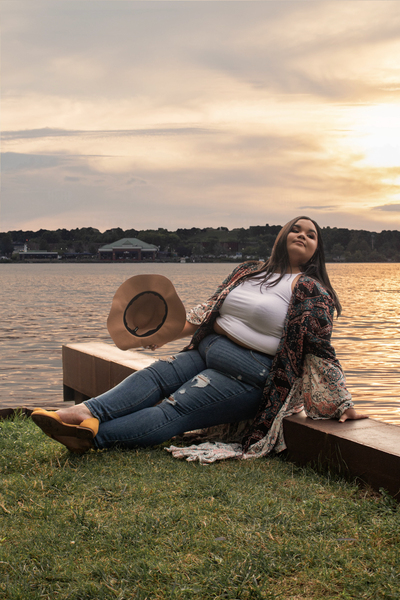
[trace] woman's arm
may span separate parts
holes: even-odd
[[[355,420],[369,418],[366,414],[359,413],[355,410],[351,395],[347,390],[345,376],[331,344],[331,339],[334,307],[332,298],[318,285],[315,289],[313,306],[308,306],[309,312],[304,322],[306,329],[304,348],[305,361],[303,376],[303,390],[305,410],[308,415],[313,418],[336,418],[342,423],[348,420]],[[316,293],[318,287],[321,294]]]

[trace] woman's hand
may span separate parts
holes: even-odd
[[[348,408],[342,415],[339,420],[339,422],[344,422],[347,420],[356,420],[368,418],[368,415],[366,414],[357,413],[355,409],[353,408]]]
[[[151,345],[143,346],[143,348],[149,350],[154,351],[162,347],[162,345],[156,345],[155,344]]]

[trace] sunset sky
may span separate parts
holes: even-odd
[[[114,227],[130,228],[229,227],[284,223],[296,215],[307,214],[324,226],[371,230],[400,229],[400,2],[396,0],[205,1],[65,0],[1,0],[2,55],[1,120],[2,137],[0,230],[96,227],[102,231]]]

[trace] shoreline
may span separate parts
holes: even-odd
[[[240,264],[247,261],[256,260],[262,261],[264,259],[251,258],[233,259],[207,259],[188,260],[182,261],[179,259],[173,259],[169,260],[161,259],[148,261],[128,260],[121,261],[103,260],[91,259],[93,260],[83,259],[58,259],[50,260],[42,259],[16,260],[0,261],[0,265],[33,264],[121,264],[208,264]],[[363,264],[368,264],[372,265],[379,264],[400,264],[400,261],[356,261],[344,261],[327,260],[326,264],[354,265]]]

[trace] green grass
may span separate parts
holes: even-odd
[[[73,455],[45,436],[30,420],[18,417],[0,424],[0,597],[10,600],[53,599],[138,599],[217,600],[288,599],[297,600],[341,598],[400,599],[399,509],[390,497],[370,494],[347,482],[295,467],[279,458],[243,462],[233,461],[206,466],[176,460],[161,448],[133,451],[91,452],[81,457]]]

